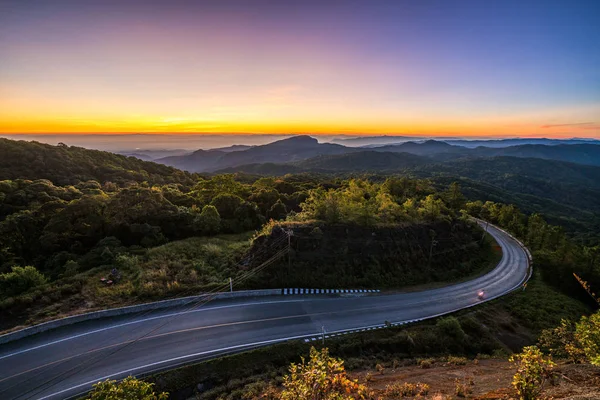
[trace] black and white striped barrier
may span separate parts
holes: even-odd
[[[359,293],[379,293],[381,290],[363,289],[319,289],[297,288],[286,288],[282,290],[282,295],[292,295],[315,294],[336,294]]]
[[[421,319],[417,319],[394,323],[375,325],[367,327],[354,329],[336,331],[319,335],[304,339],[305,343],[317,341],[322,340],[324,335],[325,339],[331,338],[338,337],[349,334],[371,331],[388,327],[393,327],[398,326],[405,325],[425,320],[425,318]]]

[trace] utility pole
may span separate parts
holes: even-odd
[[[431,238],[431,242],[429,255],[428,266],[429,267],[431,263],[432,255],[433,251],[433,247],[437,245],[438,242],[434,239],[435,235],[435,233],[434,231],[430,231]]]
[[[230,290],[230,292],[233,292],[232,283],[232,278],[229,278]]]
[[[292,269],[291,268],[291,237],[293,234],[293,230],[290,229],[286,231],[286,233],[288,237],[288,270]]]
[[[482,243],[484,239],[487,232],[489,222],[487,220],[486,222],[483,235],[482,236],[481,241]]]

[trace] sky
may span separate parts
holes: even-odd
[[[0,133],[228,133],[391,134],[494,137],[600,137],[600,0],[343,0],[201,0],[193,1],[117,0],[0,0]]]

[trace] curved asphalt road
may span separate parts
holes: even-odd
[[[0,399],[61,399],[85,392],[95,382],[108,378],[120,378],[169,368],[192,361],[294,338],[308,338],[320,335],[323,325],[328,333],[380,325],[385,321],[402,322],[426,318],[472,306],[482,301],[477,298],[477,289],[485,289],[487,299],[499,296],[521,285],[528,275],[528,263],[526,254],[516,241],[490,224],[488,230],[502,247],[503,257],[497,267],[486,275],[471,281],[442,288],[420,292],[360,297],[337,297],[322,295],[276,297],[217,301],[192,311],[186,308],[161,310],[142,315],[136,314],[85,322],[56,329],[0,346]]]

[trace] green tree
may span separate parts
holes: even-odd
[[[282,200],[277,200],[277,201],[269,210],[267,214],[267,217],[277,220],[285,219],[285,218],[287,214],[288,213],[287,208],[281,201]]]
[[[274,189],[261,189],[257,192],[252,194],[249,199],[252,202],[256,203],[260,210],[263,215],[267,215],[267,214],[270,209],[280,198],[280,194]]]
[[[428,195],[426,198],[420,201],[419,206],[418,212],[425,220],[433,222],[441,218],[443,213],[447,211],[446,207],[441,199],[437,199],[432,195]]]
[[[103,382],[99,382],[93,385],[93,389],[85,400],[168,400],[168,393],[164,392],[158,394],[154,393],[153,384],[142,381],[130,376],[121,382],[118,382],[114,380],[107,380]]]
[[[219,214],[221,218],[226,219],[231,219],[235,218],[235,213],[240,206],[244,203],[244,200],[240,197],[236,195],[228,193],[222,193],[217,196],[212,200],[210,204],[215,207]]]
[[[221,225],[221,218],[219,213],[216,207],[212,205],[207,205],[203,207],[201,214],[196,217],[194,223],[199,230],[206,234],[214,234],[219,232]]]
[[[457,211],[461,210],[466,204],[466,200],[465,196],[461,193],[460,185],[456,182],[452,182],[447,190],[442,194],[444,199],[448,205],[452,210]]]
[[[348,378],[345,371],[342,360],[330,357],[327,348],[322,349],[319,353],[313,346],[310,351],[310,358],[308,362],[303,358],[301,364],[292,364],[289,369],[289,374],[285,376],[283,384],[284,390],[281,395],[281,400],[350,400],[363,399],[367,398],[367,391],[366,387]]]

